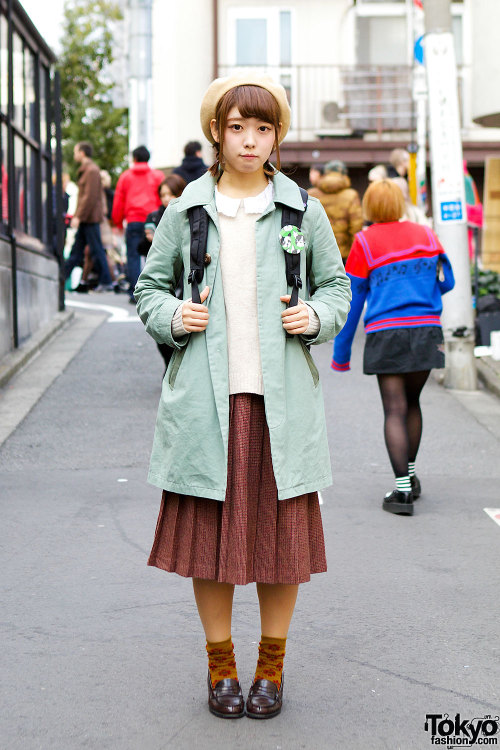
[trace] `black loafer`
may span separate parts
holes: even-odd
[[[280,688],[278,688],[275,683],[265,679],[259,679],[254,681],[250,689],[246,705],[246,712],[248,717],[258,719],[266,719],[271,718],[277,715],[281,712],[283,696],[284,677],[282,673]]]
[[[383,503],[383,509],[389,512],[402,515],[413,515],[413,496],[412,491],[405,492],[394,490],[385,496]]]
[[[410,477],[413,499],[415,500],[419,498],[421,494],[421,485],[420,481],[416,475],[414,475]]]
[[[218,681],[213,688],[209,672],[208,677],[208,704],[210,712],[221,718],[241,718],[245,713],[245,704],[240,683],[239,681],[231,678],[226,678]]]

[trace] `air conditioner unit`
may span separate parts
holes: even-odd
[[[337,101],[320,101],[318,111],[316,134],[320,136],[325,135],[344,135],[350,133],[350,129],[346,128],[346,123],[345,118],[342,118],[342,111]]]

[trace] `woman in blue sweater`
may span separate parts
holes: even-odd
[[[385,179],[372,184],[365,193],[363,207],[366,219],[374,223],[356,236],[346,266],[352,289],[352,304],[346,325],[335,340],[331,368],[340,372],[349,371],[352,342],[365,302],[367,306],[364,321],[366,336],[363,368],[364,374],[377,374],[384,412],[384,437],[396,480],[396,488],[385,496],[382,507],[389,512],[405,515],[413,515],[413,500],[420,495],[421,487],[415,472],[415,463],[422,432],[422,417],[419,399],[431,369],[444,367],[444,343],[440,320],[442,309],[441,296],[454,287],[453,272],[449,261],[435,233],[425,226],[401,220],[405,207],[402,191],[394,182]]]

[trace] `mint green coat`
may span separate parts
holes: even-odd
[[[152,484],[169,491],[219,500],[225,500],[228,454],[229,402],[227,338],[223,287],[219,263],[219,227],[214,194],[215,181],[208,173],[187,186],[182,196],[170,203],[155,233],[152,246],[134,292],[138,312],[148,332],[156,342],[170,344],[175,350],[163,381],[148,479]],[[284,307],[279,296],[289,293],[286,282],[284,251],[279,242],[281,212],[272,201],[256,222],[257,287],[258,321],[266,417],[269,428],[273,467],[280,500],[314,491],[331,484],[331,470],[322,393],[318,371],[305,343],[318,344],[331,340],[342,328],[349,312],[350,286],[329,221],[319,201],[311,197],[301,226],[307,242],[306,252],[301,252],[301,277],[310,280],[310,299],[305,283],[300,296],[307,299],[318,315],[321,325],[318,335],[308,340],[303,336],[286,337],[281,318]],[[207,284],[211,289],[207,301],[210,317],[206,331],[174,340],[171,333],[171,320],[180,301],[173,295],[181,270],[190,268],[190,235],[187,208],[203,204],[210,218],[207,251],[211,257],[200,290]],[[275,201],[299,210],[303,208],[299,190],[295,183],[280,172],[274,176]],[[192,295],[184,272],[184,298]]]

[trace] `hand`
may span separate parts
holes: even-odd
[[[71,228],[75,229],[79,229],[78,228],[80,224],[80,220],[78,217],[74,216],[71,220],[70,224]]]
[[[208,324],[209,317],[208,308],[202,304],[197,304],[189,300],[182,305],[182,322],[184,327],[187,332],[201,332],[205,330]],[[208,296],[210,289],[207,285],[203,290],[200,295],[201,302],[204,302]]]
[[[281,314],[283,327],[289,334],[304,334],[309,326],[309,311],[307,306],[303,301],[299,299],[299,305],[285,309]],[[280,301],[287,303],[291,300],[291,295],[285,295],[280,297]]]
[[[154,233],[152,230],[148,229],[146,230],[145,231],[145,235],[146,239],[150,242],[152,242],[154,237]]]

